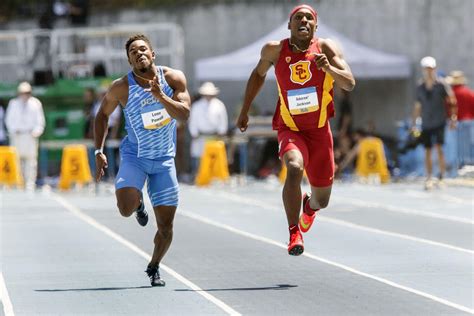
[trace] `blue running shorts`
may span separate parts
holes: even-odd
[[[121,161],[118,173],[115,179],[115,186],[116,190],[127,187],[133,187],[141,191],[146,180],[147,182],[147,191],[153,206],[165,205],[166,206],[178,206],[178,194],[179,188],[176,173],[174,158],[167,158],[164,160],[152,160],[144,158],[138,158],[134,155],[124,154],[121,157]]]

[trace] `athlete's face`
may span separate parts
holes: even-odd
[[[303,40],[312,39],[315,31],[317,27],[317,23],[316,18],[308,8],[302,8],[295,13],[294,13],[290,20],[289,24],[289,28],[291,32],[291,37],[296,39]]]
[[[135,40],[130,46],[128,52],[128,60],[130,64],[133,68],[143,72],[147,71],[153,63],[155,58],[155,53],[151,50],[149,46],[145,41],[141,40]]]

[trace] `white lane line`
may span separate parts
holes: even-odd
[[[13,307],[7,290],[2,271],[0,271],[0,299],[2,303],[5,316],[14,316]]]
[[[474,250],[472,250],[434,241],[426,239],[415,237],[408,235],[391,232],[360,225],[345,221],[324,216],[320,215],[322,216],[318,216],[318,220],[322,222],[326,222],[346,227],[379,234],[384,235],[390,236],[398,238],[431,245],[446,248],[452,250],[463,252],[471,254],[474,254]]]
[[[338,195],[335,199],[337,204],[344,203],[350,204],[361,207],[367,207],[380,209],[398,213],[403,213],[407,214],[427,217],[468,224],[474,225],[474,221],[471,219],[447,215],[445,215],[427,211],[422,211],[410,208],[406,208],[397,206],[378,203],[374,202],[370,202],[358,199],[345,197]],[[269,205],[268,202],[260,201],[250,198],[245,198],[236,194],[228,192],[222,192],[215,191],[211,192],[201,191],[214,196],[218,195],[235,201],[239,201],[245,203],[252,203],[266,209],[275,208]]]
[[[474,250],[463,248],[448,244],[408,235],[378,229],[366,226],[356,224],[322,215],[318,215],[318,219],[323,222],[327,222],[333,224],[359,230],[398,238],[431,245],[441,247],[448,249],[467,253],[474,254]],[[281,209],[265,202],[252,199],[247,197],[239,196],[226,192],[216,192],[211,195],[222,197],[236,202],[259,207],[260,208],[272,211],[281,211]]]
[[[472,205],[474,199],[468,199],[460,197],[455,197],[451,195],[441,192],[447,192],[444,190],[432,191],[428,191],[420,190],[421,185],[416,189],[413,188],[409,189],[391,186],[367,186],[363,187],[355,185],[349,188],[363,193],[369,191],[384,194],[388,193],[393,190],[396,190],[398,194],[403,194],[414,197],[432,200],[434,196],[438,199],[447,201],[451,203]]]
[[[446,215],[428,211],[421,211],[417,209],[379,203],[367,201],[359,199],[348,197],[344,197],[340,191],[334,199],[332,200],[336,200],[336,203],[343,203],[352,204],[356,206],[374,208],[388,211],[393,212],[426,217],[445,220],[455,222],[466,224],[474,225],[474,220],[472,220],[472,212],[474,205],[474,199],[471,203],[471,218],[460,217],[456,216]],[[374,189],[372,186],[371,190]]]
[[[77,217],[125,246],[147,260],[151,260],[151,256],[142,250],[137,246],[118,234],[101,224],[91,217],[84,213],[78,208],[71,204],[61,197],[55,194],[51,194],[52,198]],[[236,316],[241,314],[214,296],[205,291],[195,284],[174,270],[160,262],[160,268],[161,268],[173,277],[205,298],[226,312],[227,314]]]
[[[401,213],[426,217],[439,219],[466,224],[474,225],[474,221],[471,219],[454,216],[446,215],[441,214],[427,211],[422,211],[415,209],[398,206],[390,205],[379,203],[366,201],[358,199],[339,196],[336,198],[338,203],[343,203],[343,202],[361,207],[366,207],[375,208],[397,213]]]
[[[472,198],[469,200],[443,194],[435,193],[436,197],[444,200],[451,203],[470,205],[472,206],[474,202]],[[413,197],[432,200],[433,199],[433,195],[426,192],[410,191],[403,191],[403,193]]]
[[[467,307],[433,295],[397,283],[380,277],[363,272],[342,264],[305,252],[301,255],[344,270],[379,282],[423,297],[456,309],[462,311],[474,314],[474,310]],[[232,232],[236,234],[272,245],[285,249],[287,249],[287,245],[268,238],[244,231],[225,224],[220,223],[199,215],[186,211],[180,210],[178,214],[182,215],[189,218]]]

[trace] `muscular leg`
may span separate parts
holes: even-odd
[[[440,178],[442,179],[444,176],[446,169],[446,167],[445,160],[443,152],[442,145],[438,144],[435,145],[437,151],[439,164]]]
[[[155,236],[154,240],[154,244],[155,244],[153,253],[152,258],[148,266],[153,268],[159,264],[169,248],[172,241],[173,235],[173,223],[175,215],[176,210],[177,206],[155,206],[154,209],[158,230]]]
[[[141,192],[136,189],[137,188],[131,187],[127,187],[116,190],[117,205],[122,216],[127,217],[131,216],[137,209],[140,205],[141,197]]]
[[[287,175],[283,189],[282,196],[289,226],[296,225],[298,224],[300,210],[301,208],[301,189],[300,185],[303,177],[304,167],[303,157],[300,151],[294,150],[290,150],[284,154],[283,158],[287,168]]]
[[[311,198],[309,202],[309,206],[313,209],[321,209],[326,207],[329,203],[330,197],[331,195],[332,185],[324,187],[317,187],[311,186]]]
[[[431,148],[425,148],[425,164],[427,179],[430,179],[432,175],[432,165],[431,152]]]

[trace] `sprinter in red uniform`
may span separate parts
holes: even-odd
[[[334,82],[343,89],[350,91],[355,87],[355,81],[350,69],[337,46],[331,40],[313,37],[317,27],[317,13],[310,5],[300,5],[291,10],[288,26],[291,33],[290,38],[266,43],[262,48],[260,60],[248,79],[242,110],[236,124],[243,133],[248,128],[248,112],[251,104],[263,85],[268,70],[274,65],[279,97],[273,120],[273,129],[278,130],[279,152],[280,157],[285,163],[288,171],[283,190],[283,201],[289,226],[290,236],[288,251],[289,255],[301,255],[304,250],[301,232],[307,232],[311,226],[317,210],[327,207],[330,197],[334,173],[333,142],[328,119],[334,116],[333,95],[333,86]],[[302,198],[300,185],[305,169],[311,186],[311,193],[306,193]],[[301,202],[303,198],[303,211],[300,216]]]

